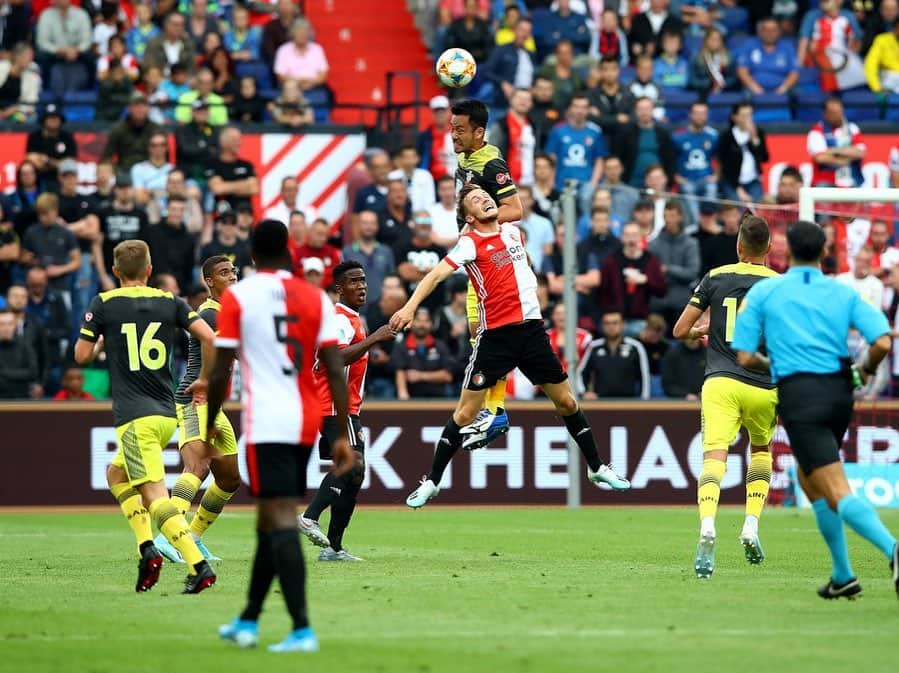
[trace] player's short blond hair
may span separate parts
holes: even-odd
[[[138,280],[145,277],[151,262],[149,246],[142,240],[127,240],[117,244],[113,251],[114,267],[120,279],[127,280]]]

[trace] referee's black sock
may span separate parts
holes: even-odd
[[[305,510],[303,517],[317,522],[323,511],[329,507],[333,506],[345,486],[340,478],[329,472],[323,479],[313,499]]]
[[[281,589],[289,613],[293,621],[293,630],[304,628],[309,626],[306,603],[305,590],[305,571],[304,558],[301,550],[298,530],[294,528],[274,530],[271,534],[271,546],[273,563],[280,582]]]
[[[580,408],[573,414],[562,417],[569,433],[579,447],[591,471],[596,472],[602,464],[598,455],[598,451],[595,442],[590,426],[582,410]]]
[[[451,417],[445,426],[440,438],[437,443],[435,455],[431,471],[427,477],[436,485],[439,485],[442,476],[451,459],[461,446],[462,438],[460,432],[461,428]]]
[[[331,544],[331,548],[339,552],[342,548],[342,537],[348,527],[356,505],[361,485],[361,480],[358,484],[349,484],[333,504],[328,532],[328,538]]]
[[[271,539],[269,534],[261,531],[257,531],[257,547],[252,569],[248,594],[248,601],[246,607],[239,617],[243,620],[258,621],[267,594],[275,574],[275,568],[273,564]]]

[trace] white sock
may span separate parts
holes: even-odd
[[[743,533],[748,533],[754,535],[758,535],[758,527],[759,521],[757,517],[752,515],[747,515],[744,522],[743,529]]]
[[[700,532],[701,536],[707,536],[716,537],[715,521],[714,517],[708,516],[702,518]]]

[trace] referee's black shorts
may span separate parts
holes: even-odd
[[[323,420],[320,439],[318,447],[320,460],[325,461],[332,459],[332,444],[338,437],[337,416],[326,416]],[[348,439],[351,449],[364,454],[365,449],[364,438],[360,417],[359,415],[348,415],[348,422],[349,426],[347,429],[348,435]]]
[[[567,377],[558,358],[552,349],[548,336],[541,321],[529,320],[524,322],[486,330],[478,335],[465,374],[463,387],[476,391],[489,389],[501,378],[517,367],[535,385],[563,383]]]
[[[808,476],[816,469],[840,461],[839,450],[853,414],[853,399],[852,388],[845,374],[835,373],[826,375],[804,374],[792,375],[778,382],[779,414],[790,441],[792,451],[802,471]]]

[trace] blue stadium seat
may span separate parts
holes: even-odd
[[[699,52],[702,47],[703,41],[703,36],[693,35],[687,35],[684,40],[684,55],[687,60],[691,60],[694,55]]]
[[[311,89],[304,94],[308,102],[313,108],[315,123],[328,123],[330,119],[329,110],[327,106],[329,103],[327,93],[322,89]]]
[[[64,95],[62,102],[64,114],[69,122],[80,121],[92,121],[95,116],[95,108],[97,96],[96,91],[78,91],[70,92]]]
[[[820,91],[808,91],[802,92],[798,97],[794,117],[796,121],[815,123],[821,119],[823,107],[825,100],[830,96]]]
[[[247,76],[252,77],[256,80],[257,92],[272,87],[272,77],[270,69],[266,64],[259,62],[239,62],[236,66],[235,74],[239,78]]]
[[[744,32],[749,32],[750,27],[748,10],[742,7],[732,7],[722,8],[718,7],[721,14],[721,22],[729,34]]]
[[[725,124],[729,121],[731,109],[734,104],[745,99],[745,96],[741,93],[725,93],[713,94],[708,97],[709,111],[709,122],[712,124]]]
[[[790,101],[788,96],[772,93],[765,93],[752,96],[752,102],[754,109],[754,118],[756,122],[776,122],[791,121]]]
[[[888,97],[888,104],[886,110],[886,121],[899,122],[899,94],[890,93]]]
[[[623,84],[628,84],[632,82],[635,78],[635,70],[633,66],[628,65],[622,67],[620,71],[620,79]]]
[[[743,46],[750,37],[750,36],[741,33],[737,34],[729,35],[726,40],[726,45],[728,49],[734,57],[739,53]]]
[[[843,93],[841,97],[844,105],[846,118],[854,122],[867,121],[881,120],[881,109],[878,96],[867,89],[854,89]]]
[[[698,93],[679,89],[666,89],[664,94],[666,111],[670,123],[675,124],[683,123],[687,119],[689,111],[690,105],[698,99]]]
[[[801,67],[799,71],[799,78],[796,87],[796,91],[803,93],[807,92],[820,93],[821,89],[820,80],[820,74],[816,67]]]

